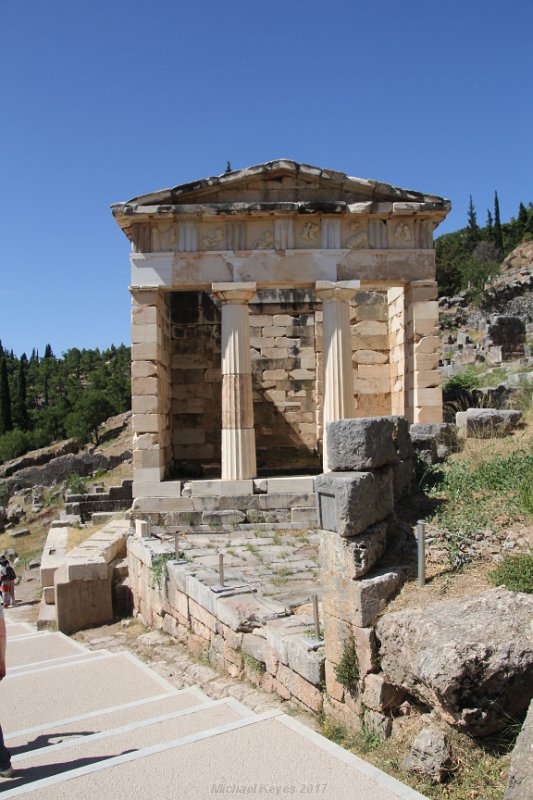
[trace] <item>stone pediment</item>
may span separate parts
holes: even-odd
[[[112,205],[113,214],[124,228],[125,217],[144,214],[193,213],[202,211],[228,214],[279,210],[287,212],[334,214],[349,212],[378,213],[386,210],[383,204],[395,204],[398,213],[428,212],[442,219],[450,209],[450,202],[440,197],[400,188],[381,182],[348,176],[344,173],[281,159],[184,184],[134,198],[124,203]]]

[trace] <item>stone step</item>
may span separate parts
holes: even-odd
[[[44,724],[51,727],[54,722],[140,700],[175,694],[175,688],[133,656],[124,652],[110,654],[106,651],[98,651],[96,657],[87,658],[83,653],[80,658],[57,664],[41,665],[25,671],[8,673],[1,686],[2,694],[2,724],[5,736],[9,736],[22,729],[31,728]]]
[[[84,752],[92,754],[83,758],[82,750],[74,760],[75,747],[44,753],[36,760],[24,759],[14,764],[20,772],[18,790],[16,780],[6,784],[5,798],[37,792],[39,800],[75,800],[95,796],[103,799],[130,800],[132,796],[205,800],[219,793],[223,796],[237,794],[237,788],[249,787],[248,794],[264,793],[270,796],[296,795],[317,796],[330,800],[392,800],[426,800],[424,796],[392,778],[289,717],[278,712],[266,712],[261,715],[237,718],[216,727],[203,728],[193,713],[181,730],[191,730],[189,734],[150,744],[158,731],[168,733],[170,729],[165,723],[157,723],[123,735],[124,749],[115,756],[109,739],[89,741]],[[202,719],[216,721],[213,709],[206,709]],[[218,712],[222,718],[230,710],[221,705]],[[142,738],[145,745],[137,749],[132,744]],[[34,780],[24,786],[25,776]],[[61,771],[68,764],[72,769]]]
[[[157,717],[163,714],[176,712],[201,706],[209,706],[213,701],[195,686],[168,694],[136,700],[61,719],[46,721],[32,727],[13,732],[5,736],[7,746],[13,751],[14,759],[48,746],[52,743],[73,740],[77,737],[84,737],[123,726],[134,725],[143,720]]]
[[[82,645],[60,633],[44,632],[39,633],[35,632],[12,638],[10,629],[8,632],[7,665],[8,674],[14,669],[39,665],[44,662],[75,657],[85,654],[90,655],[90,651]]]
[[[107,761],[121,756],[125,753],[135,753],[154,746],[211,731],[254,715],[238,702],[230,698],[185,708],[165,710],[152,717],[153,708],[141,719],[89,734],[85,725],[78,725],[78,729],[69,736],[62,735],[62,741],[39,748],[34,748],[13,756],[12,763],[17,776],[9,785],[10,791],[26,787],[31,791],[36,783],[58,779],[62,780],[72,769],[81,766],[87,767],[104,765]]]

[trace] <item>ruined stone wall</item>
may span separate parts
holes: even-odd
[[[169,560],[168,545],[155,539],[146,539],[130,536],[128,540],[128,561],[129,579],[136,614],[140,614],[145,624],[164,631],[186,646],[195,657],[208,660],[214,666],[235,678],[245,678],[263,690],[300,703],[308,710],[318,712],[322,709],[322,688],[324,660],[324,646],[308,638],[313,619],[306,615],[293,615],[283,606],[269,598],[266,602],[252,588],[240,585],[216,591],[217,573],[205,565],[201,566]]]
[[[387,603],[401,587],[404,577],[402,567],[384,565],[403,563],[390,556],[402,543],[402,532],[393,519],[395,504],[409,493],[414,475],[414,457],[407,420],[401,417],[382,417],[357,420],[341,420],[328,424],[328,461],[332,471],[317,478],[316,485],[321,533],[320,558],[325,649],[326,713],[350,726],[357,725],[362,717],[368,730],[389,736],[392,723],[390,709],[399,705],[404,693],[381,673],[375,625]],[[349,684],[345,680],[347,663],[353,670],[353,683]],[[344,665],[344,677],[340,672]]]

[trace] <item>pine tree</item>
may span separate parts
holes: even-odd
[[[500,217],[499,201],[498,198],[497,191],[495,191],[494,206],[494,239],[496,246],[499,250],[503,251],[503,240]]]
[[[467,240],[469,246],[472,250],[480,239],[480,230],[477,221],[477,216],[473,202],[472,195],[470,195],[468,214]]]
[[[11,405],[9,385],[6,359],[3,355],[0,362],[0,435],[9,432],[13,427],[11,412]]]
[[[50,359],[55,357],[54,356],[51,345],[47,344],[45,347],[45,351],[44,356],[45,360],[46,358]]]

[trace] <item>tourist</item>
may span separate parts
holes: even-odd
[[[15,604],[15,588],[16,574],[5,554],[0,557],[0,575],[2,584],[3,606],[5,608]]]
[[[0,777],[5,778],[9,778],[13,776],[14,772],[11,765],[10,754],[9,750],[5,747],[1,725],[0,726]],[[0,681],[6,676],[6,628],[3,609],[0,605]]]

